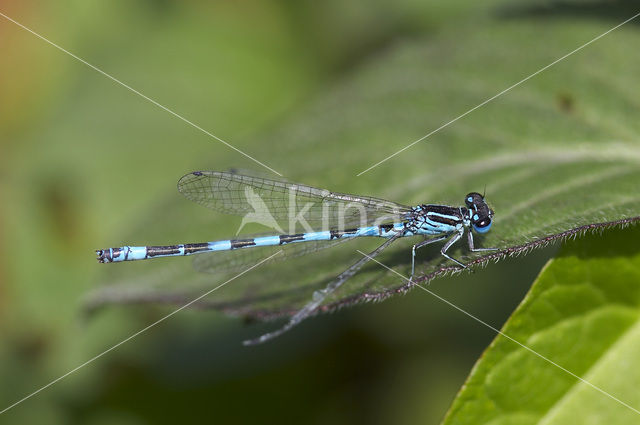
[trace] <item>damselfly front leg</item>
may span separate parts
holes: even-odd
[[[464,232],[464,228],[461,229],[453,235],[441,249],[441,254],[446,258],[454,262],[460,266],[464,269],[468,268],[465,264],[457,260],[446,253],[447,250],[456,242],[461,238]]]
[[[415,271],[415,264],[416,250],[430,244],[443,240],[450,236],[447,235],[423,241],[412,246],[412,264],[409,282],[412,282]],[[463,268],[467,268],[467,266],[461,262],[448,255],[446,252],[451,246],[461,238],[464,231],[462,228],[460,231],[456,232],[446,244],[442,247],[441,252],[443,256],[459,265]],[[468,243],[470,251],[473,252],[494,251],[499,248],[475,248],[474,245],[473,235],[470,229],[467,233],[468,237]]]
[[[468,243],[470,250],[470,251],[475,252],[490,251],[494,251],[500,249],[498,248],[475,248],[474,245],[473,235],[471,231],[468,231]]]

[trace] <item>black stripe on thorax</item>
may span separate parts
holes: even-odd
[[[431,212],[439,214],[460,216],[460,207],[454,207],[443,205],[436,205],[432,204],[430,205],[422,205],[422,209],[419,213],[429,213]]]
[[[454,226],[458,224],[463,221],[463,218],[459,207],[453,207],[441,205],[424,205],[423,210],[419,212],[427,217],[431,221],[442,224]],[[444,215],[448,216],[452,216],[456,218],[444,217]]]
[[[447,217],[443,217],[435,214],[427,214],[427,217],[430,221],[438,223],[443,224],[454,226],[460,223],[463,220],[457,219],[452,219]]]

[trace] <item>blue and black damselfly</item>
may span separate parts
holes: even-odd
[[[199,271],[215,271],[216,262],[207,261],[208,255],[215,255],[216,251],[228,251],[271,246],[295,246],[287,249],[302,255],[350,239],[361,237],[379,237],[388,239],[366,257],[361,258],[338,276],[323,289],[315,292],[311,301],[289,319],[283,328],[244,343],[251,344],[264,342],[285,332],[312,314],[328,296],[337,290],[365,264],[399,238],[413,236],[432,236],[412,246],[411,279],[415,270],[416,250],[434,242],[447,240],[441,249],[441,254],[461,267],[466,268],[464,264],[447,254],[448,249],[466,233],[470,251],[487,251],[495,248],[475,248],[472,231],[485,234],[491,228],[493,213],[481,194],[472,191],[465,198],[465,206],[458,207],[430,204],[409,207],[380,199],[332,192],[300,184],[226,172],[196,171],[182,177],[178,183],[178,190],[190,200],[219,212],[244,216],[243,221],[256,222],[275,228],[274,235],[164,246],[128,246],[97,250],[98,262],[105,263],[140,260],[161,257],[182,256],[200,254],[194,261]],[[281,227],[289,227],[287,233]]]

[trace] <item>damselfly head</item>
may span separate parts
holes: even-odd
[[[492,222],[492,218],[494,214],[484,199],[484,196],[476,192],[472,192],[467,195],[465,199],[465,203],[469,210],[469,217],[472,223],[473,230],[479,233],[487,233],[491,227]]]

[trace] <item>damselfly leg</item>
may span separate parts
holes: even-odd
[[[473,235],[471,231],[468,231],[468,243],[470,250],[470,251],[474,252],[493,251],[500,249],[498,248],[475,248],[474,245]]]
[[[444,235],[446,236],[441,236],[436,238],[430,239],[425,240],[417,244],[413,245],[412,250],[412,260],[411,273],[410,277],[409,282],[412,282],[415,270],[415,264],[416,250],[430,244],[441,241],[447,238],[448,236]]]
[[[247,346],[263,343],[280,335],[286,332],[310,316],[325,300],[329,296],[337,290],[363,266],[372,259],[378,255],[386,248],[397,239],[402,236],[402,233],[397,233],[382,244],[368,255],[363,257],[343,272],[323,289],[314,292],[312,300],[301,309],[281,328],[277,330],[263,335],[255,339],[250,340],[246,340],[242,343]]]

